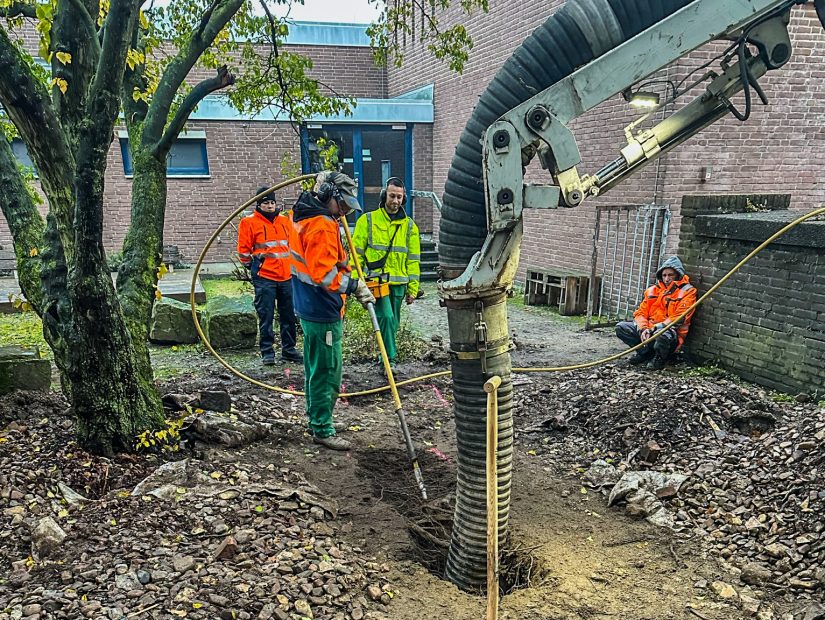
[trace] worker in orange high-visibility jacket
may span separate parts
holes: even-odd
[[[309,426],[314,442],[334,450],[348,450],[351,446],[350,442],[338,436],[333,423],[333,408],[341,388],[342,368],[342,342],[345,295],[352,295],[365,306],[376,301],[366,284],[351,273],[347,254],[342,245],[338,219],[353,211],[362,211],[357,199],[357,183],[341,172],[325,172],[318,176],[315,191],[302,193],[293,207],[293,218],[296,234],[292,249],[292,277],[296,312],[300,319],[304,336],[305,406]]]
[[[273,320],[277,302],[280,332],[281,360],[286,361],[303,362],[303,357],[296,347],[296,319],[293,307],[293,289],[291,281],[291,263],[290,246],[295,234],[290,218],[281,214],[281,208],[274,193],[269,193],[258,198],[255,212],[240,221],[237,249],[239,260],[251,273],[251,278],[255,293],[254,302],[259,324],[259,346],[263,363],[267,365],[275,364]],[[258,189],[256,193],[260,194],[268,190],[266,186]]]
[[[678,257],[672,256],[662,263],[656,274],[657,283],[645,290],[642,301],[634,314],[634,321],[620,322],[616,328],[616,336],[631,347],[647,341],[655,334],[664,331],[662,335],[640,349],[630,358],[629,363],[633,365],[647,364],[648,368],[659,370],[665,367],[667,361],[682,345],[688,333],[691,319],[694,311],[690,311],[682,320],[677,322],[678,317],[696,302],[697,294],[696,289],[691,285],[682,263]]]

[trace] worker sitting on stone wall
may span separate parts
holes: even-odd
[[[680,321],[675,320],[696,301],[696,290],[690,283],[680,259],[674,255],[663,262],[656,274],[657,280],[654,285],[645,290],[643,298],[638,308],[634,313],[634,320],[620,322],[616,327],[616,336],[626,344],[632,347],[648,341],[653,335],[665,331],[662,335],[638,350],[628,361],[633,365],[640,365],[646,363],[648,368],[659,370],[664,368],[668,360],[682,345],[688,332],[693,310]]]

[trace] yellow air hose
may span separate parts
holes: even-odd
[[[218,236],[231,221],[261,196],[299,182],[316,178],[314,173],[292,178],[275,185],[239,206],[214,232],[202,250],[193,271],[190,292],[190,303],[194,325],[198,334],[208,351],[228,370],[235,375],[259,387],[272,391],[300,396],[304,395],[303,391],[291,390],[267,384],[248,376],[235,368],[215,351],[202,329],[197,314],[195,300],[195,286],[204,258]],[[797,218],[769,237],[747,255],[672,323],[677,323],[701,304],[741,268],[771,243],[801,223],[816,216],[825,214],[825,208],[819,208]],[[664,334],[665,329],[652,336],[645,342],[604,358],[588,362],[564,366],[544,367],[513,368],[513,372],[562,372],[589,368],[616,360],[637,350]],[[446,370],[427,374],[396,382],[397,387],[439,377],[450,375],[452,371]],[[390,384],[367,390],[338,394],[344,398],[377,394],[391,389]]]

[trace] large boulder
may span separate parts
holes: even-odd
[[[154,303],[151,320],[149,338],[152,342],[166,344],[188,344],[197,343],[199,339],[192,317],[190,305],[176,300],[164,297]],[[197,318],[201,320],[200,311]]]
[[[5,394],[17,389],[40,391],[49,391],[51,384],[51,368],[49,360],[41,358],[38,348],[28,349],[17,346],[2,346],[0,350],[0,394]]]
[[[208,299],[204,315],[209,340],[212,346],[217,349],[240,348],[254,348],[258,331],[257,316],[254,310],[252,298],[247,296],[239,297],[216,296]]]

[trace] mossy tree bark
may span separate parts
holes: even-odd
[[[242,5],[242,0],[215,0],[206,11],[187,45],[181,48],[165,70],[150,104],[132,97],[134,90],[145,90],[145,76],[138,70],[126,71],[122,98],[134,169],[131,209],[131,223],[124,242],[122,264],[118,274],[117,289],[134,342],[141,343],[137,347],[139,363],[146,368],[150,368],[149,352],[147,347],[150,319],[162,257],[163,235],[167,196],[166,162],[171,148],[195,107],[210,93],[225,88],[235,80],[225,67],[218,68],[216,76],[200,81],[187,95],[173,114],[173,103],[189,72]],[[136,35],[132,45],[140,50],[142,43]]]
[[[102,41],[87,35],[94,26],[89,6],[77,1],[57,6],[51,50],[69,54],[72,60],[55,73],[68,84],[65,93],[55,86],[51,98],[4,31],[0,28],[0,101],[22,137],[38,171],[41,186],[50,204],[46,227],[38,231],[31,205],[7,203],[3,208],[17,245],[24,246],[41,231],[40,296],[31,290],[26,294],[34,299],[55,354],[77,422],[78,439],[84,448],[103,455],[135,447],[135,436],[146,429],[160,428],[163,423],[162,407],[150,377],[139,371],[134,347],[106,264],[102,240],[103,206],[103,177],[117,113],[127,46],[137,21],[138,0],[112,0],[102,30]],[[36,286],[29,279],[26,287]]]
[[[137,434],[163,427],[163,409],[154,384],[147,343],[149,321],[160,267],[166,199],[166,157],[194,108],[207,94],[231,84],[234,78],[222,67],[215,76],[196,85],[173,112],[175,98],[189,72],[242,5],[242,0],[215,0],[205,10],[199,25],[165,70],[149,105],[131,98],[134,85],[146,86],[141,65],[129,71],[124,85],[127,51],[137,45],[139,0],[111,0],[103,25],[99,28],[92,16],[98,16],[99,4],[93,0],[59,0],[51,27],[52,77],[63,81],[64,89],[55,84],[50,95],[4,30],[0,27],[0,102],[22,137],[36,167],[50,207],[45,223],[27,194],[7,144],[0,148],[0,187],[4,214],[12,231],[25,294],[43,320],[44,330],[61,372],[64,389],[76,416],[78,440],[85,449],[101,454],[134,449]],[[103,243],[103,195],[106,160],[122,98],[135,166],[131,222],[124,247],[124,260],[115,290],[106,261]],[[30,16],[27,4],[4,9],[6,15],[18,6],[21,15]],[[36,259],[29,250],[39,246]]]

